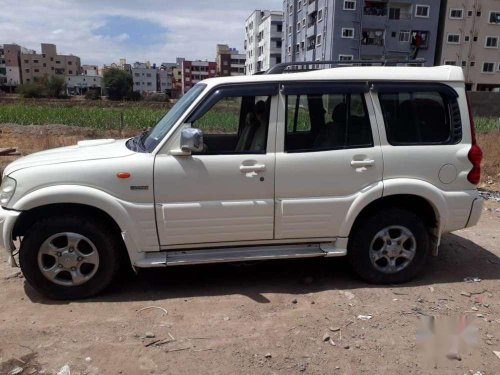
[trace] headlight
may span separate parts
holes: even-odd
[[[7,176],[3,178],[2,183],[0,189],[0,204],[1,206],[5,206],[7,205],[14,194],[16,187],[16,181],[9,177]]]

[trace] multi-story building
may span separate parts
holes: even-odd
[[[230,48],[227,44],[217,44],[216,50],[217,76],[230,76],[245,75],[245,54],[240,54],[238,50],[234,48]]]
[[[75,94],[80,95],[85,93],[90,90],[97,90],[100,94],[102,86],[102,77],[97,75],[87,75],[83,74],[79,75],[66,76],[66,82],[67,92],[70,94]]]
[[[182,74],[182,95],[184,95],[192,86],[201,81],[205,79],[215,77],[216,75],[216,67],[217,65],[215,61],[194,61],[182,60],[181,70]]]
[[[43,43],[41,45],[41,54],[38,54],[33,51],[26,53],[21,52],[20,61],[22,83],[28,83],[33,82],[46,76],[62,76],[79,74],[81,69],[80,58],[72,55],[61,55],[57,54],[56,45]]]
[[[109,69],[114,68],[126,71],[127,72],[131,73],[132,68],[131,64],[128,64],[124,58],[119,59],[119,63],[112,63],[109,65],[103,65],[103,66],[100,71],[101,71],[101,74],[104,75],[105,71]]]
[[[157,92],[158,88],[157,83],[157,70],[155,64],[152,65],[148,62],[145,63],[137,62],[132,65],[133,87],[133,91],[137,91],[143,93],[153,93]]]
[[[14,44],[4,44],[3,49],[4,58],[5,64],[5,86],[10,90],[11,90],[22,83],[21,56],[21,54],[35,53],[35,51],[27,49],[18,45]]]
[[[173,86],[174,84],[173,73],[173,69],[178,67],[178,63],[162,63],[158,72],[158,91],[166,94],[171,97],[176,97]]]
[[[267,70],[282,61],[282,42],[283,20],[283,12],[279,11],[259,10],[255,10],[245,22],[245,43],[244,41],[246,59],[245,66],[245,71],[247,75],[251,75],[261,71]]]
[[[85,64],[81,66],[81,74],[91,76],[98,76],[101,74],[97,65],[89,65]]]
[[[471,1],[447,0],[446,11],[442,12],[442,27],[441,43],[436,64],[457,65],[462,66],[468,89],[481,91],[490,90],[500,87],[500,0],[475,0]]]
[[[388,60],[425,59],[427,67],[434,64],[441,0],[309,0],[285,0],[284,5],[284,40],[282,52],[284,61],[355,60]]]
[[[0,86],[5,86],[6,84],[6,66],[4,50],[4,46],[2,45],[0,45]]]

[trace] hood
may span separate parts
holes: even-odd
[[[124,157],[135,153],[126,146],[126,140],[103,139],[101,140],[78,141],[77,145],[59,148],[51,149],[44,151],[35,153],[21,158],[8,165],[5,169],[4,174],[8,175],[15,171],[26,168],[48,165],[81,161]]]

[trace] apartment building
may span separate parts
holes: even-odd
[[[173,70],[178,67],[178,63],[162,63],[158,72],[158,88],[159,92],[165,93],[172,98],[178,96],[174,92],[174,74]]]
[[[284,0],[284,41],[282,51],[284,61],[350,60],[413,59],[426,59],[426,66],[432,66],[434,62],[438,30],[440,6],[441,0],[371,0]]]
[[[461,0],[447,0],[446,9],[442,14],[443,31],[441,37],[441,44],[436,64],[457,65],[463,67],[468,90],[489,91],[496,88],[500,88],[500,0],[474,0],[465,2]]]
[[[121,58],[118,63],[114,63],[114,62],[108,65],[104,64],[100,71],[103,76],[106,71],[107,70],[113,68],[123,70],[127,72],[131,73],[132,69],[132,65],[127,63],[126,59],[122,58]]]
[[[3,58],[5,69],[5,73],[4,84],[11,92],[14,88],[22,83],[21,56],[21,54],[35,53],[35,51],[22,47],[16,44],[3,44]]]
[[[182,96],[193,86],[197,83],[205,79],[215,77],[216,73],[217,65],[215,61],[194,61],[182,60],[181,69],[182,76],[181,80],[182,84]]]
[[[234,48],[230,48],[227,44],[218,44],[216,47],[217,76],[236,76],[245,74],[245,54],[240,54],[238,50]]]
[[[97,65],[89,65],[85,64],[81,66],[81,74],[91,76],[98,76],[101,74]]]
[[[46,76],[58,76],[75,75],[79,74],[81,67],[80,59],[78,56],[70,55],[61,55],[57,53],[56,45],[53,44],[41,43],[41,53],[39,54],[33,51],[29,52],[21,52],[20,61],[21,62],[20,66],[22,83],[28,83],[33,82]]]
[[[141,93],[154,93],[158,91],[157,78],[157,70],[155,64],[152,65],[148,62],[144,63],[140,62],[135,62],[131,68],[133,80],[133,91],[137,91]]]
[[[84,94],[90,90],[98,90],[100,94],[102,87],[102,77],[97,75],[89,75],[84,74],[78,75],[66,76],[66,85],[68,94],[80,95]]]
[[[4,46],[2,45],[0,45],[0,87],[6,85],[6,80],[7,82],[6,75],[6,64],[5,59]]]
[[[261,10],[255,10],[247,19],[245,23],[245,40],[244,44],[246,60],[245,63],[245,71],[247,75],[251,75],[261,71],[265,71],[282,61],[282,43],[283,21],[283,12],[279,11]]]

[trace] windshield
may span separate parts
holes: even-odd
[[[177,102],[148,134],[147,138],[145,138],[143,143],[146,150],[150,152],[160,143],[163,138],[175,124],[179,119],[197,98],[201,92],[206,88],[206,84],[196,84]]]

